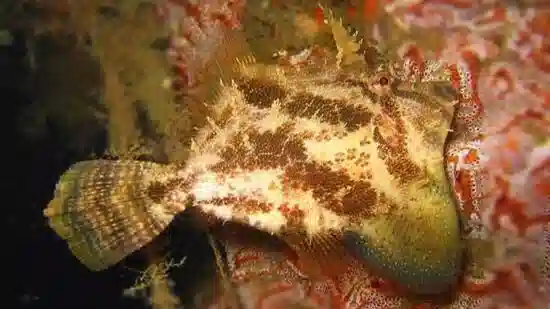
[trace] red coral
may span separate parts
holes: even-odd
[[[246,0],[157,0],[157,6],[159,14],[167,26],[170,38],[170,44],[168,55],[173,64],[176,75],[176,86],[177,90],[195,85],[196,78],[222,42],[228,30],[234,29],[240,26],[240,14]]]

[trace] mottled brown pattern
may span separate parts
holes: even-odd
[[[376,205],[378,199],[376,190],[374,190],[369,182],[362,180],[360,181],[354,181],[350,183],[351,187],[347,193],[342,197],[342,212],[346,214],[351,215],[353,219],[358,218],[365,218],[367,215],[371,215],[373,210],[374,205]]]
[[[253,129],[247,131],[248,140],[246,144],[243,139],[243,135],[238,135],[234,137],[227,147],[221,150],[222,162],[213,167],[213,171],[221,171],[238,167],[247,170],[251,170],[263,168],[275,168],[289,164],[295,161],[302,161],[307,158],[302,138],[292,134],[293,129],[293,125],[289,123],[278,128],[274,132],[268,131],[261,133]]]
[[[267,108],[271,107],[275,100],[285,98],[288,94],[284,88],[272,81],[256,79],[254,78],[250,79],[240,78],[235,81],[238,88],[243,94],[248,105],[249,104],[261,108]]]
[[[384,115],[389,117],[389,119],[376,118],[375,122],[376,126],[373,133],[373,139],[376,143],[379,157],[383,159],[390,174],[397,178],[401,183],[405,183],[417,178],[421,175],[422,170],[417,164],[410,159],[405,140],[407,132],[404,126],[404,122],[397,106],[397,102],[388,96],[383,96],[379,101]],[[390,127],[391,132],[390,136],[384,136],[381,132],[381,127]]]
[[[368,98],[371,102],[377,102],[379,98],[370,88],[368,84],[363,80],[355,79],[347,74],[341,74],[336,77],[336,82],[340,83],[343,87],[344,86],[352,88],[358,88],[360,89],[362,94]]]
[[[365,106],[350,106],[345,100],[331,99],[324,98],[320,96],[305,92],[301,92],[290,94],[281,86],[272,81],[255,78],[247,79],[241,78],[237,83],[238,88],[243,94],[246,100],[246,103],[259,108],[270,108],[275,101],[278,100],[282,110],[293,117],[297,117],[310,118],[317,117],[322,121],[334,125],[343,124],[348,131],[355,131],[361,127],[369,124],[373,115]]]
[[[296,162],[285,169],[284,182],[292,187],[301,189],[305,191],[312,190],[314,197],[325,207],[343,215],[349,215],[353,218],[366,216],[370,214],[377,200],[377,196],[376,192],[367,181],[362,180],[358,181],[352,180],[345,170],[335,171],[328,166],[315,162]],[[341,199],[335,194],[342,190],[347,190]]]
[[[297,93],[286,102],[283,105],[284,110],[289,114],[296,117],[312,118],[316,116],[324,122],[334,125],[343,124],[348,131],[354,131],[364,126],[369,124],[373,115],[366,107],[348,105],[345,100],[330,99],[324,98],[320,96],[308,93]]]
[[[305,215],[304,211],[300,209],[299,205],[294,205],[284,204],[280,206],[279,205],[278,209],[281,213],[288,221],[288,225],[291,226],[301,226],[303,222]]]
[[[211,203],[215,205],[223,206],[224,205],[231,205],[236,211],[250,213],[248,214],[261,213],[266,213],[273,209],[273,205],[266,203],[260,202],[254,199],[241,196],[231,196],[233,197],[216,198],[212,199]]]
[[[422,170],[417,164],[410,159],[407,151],[404,145],[404,141],[399,140],[399,144],[395,145],[389,142],[382,136],[377,128],[375,128],[373,138],[377,145],[378,154],[385,162],[389,173],[398,179],[401,183],[405,183],[417,178],[421,175]]]

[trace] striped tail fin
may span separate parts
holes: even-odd
[[[49,219],[49,224],[60,237],[66,240],[73,254],[87,267],[95,271],[110,267],[145,245],[162,232],[170,223],[176,214],[185,208],[185,199],[175,200],[170,198],[179,182],[173,166],[138,161],[120,160],[115,161],[101,160],[93,160],[76,163],[60,177],[53,199],[44,211],[44,215]]]

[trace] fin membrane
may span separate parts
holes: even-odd
[[[66,240],[73,254],[85,265],[92,270],[101,270],[115,264],[136,250],[144,246],[163,231],[181,209],[172,209],[162,202],[167,190],[167,179],[173,178],[175,174],[170,166],[148,162],[134,161],[123,161],[94,160],[80,162],[73,165],[61,176],[56,188],[54,197],[43,213],[48,218],[50,227],[61,237]]]

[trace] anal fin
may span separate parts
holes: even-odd
[[[301,270],[311,276],[324,279],[336,277],[346,271],[347,265],[351,256],[343,245],[343,236],[338,232],[333,232],[309,237],[304,235],[286,235],[281,238],[294,252],[297,259],[296,263]]]

